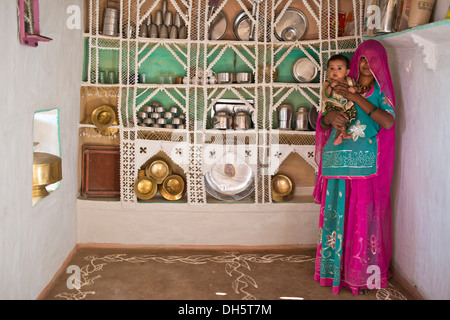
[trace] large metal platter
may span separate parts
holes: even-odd
[[[312,82],[316,77],[318,73],[318,69],[316,66],[310,59],[306,57],[301,57],[303,58],[300,58],[294,63],[292,71],[294,79],[298,82],[305,83]]]
[[[308,21],[305,15],[300,10],[293,8],[288,8],[283,15],[280,20],[275,26],[275,35],[278,40],[283,41],[290,41],[301,40],[305,35],[307,31],[308,27]]]
[[[228,22],[226,17],[222,10],[217,15],[213,22],[211,24],[209,35],[209,39],[212,40],[220,40],[225,36],[228,26]]]
[[[222,201],[239,201],[249,196],[254,190],[254,172],[252,168],[242,160],[233,154],[224,156],[224,159],[236,159],[225,163],[216,163],[205,175],[205,179],[206,191],[215,198]]]

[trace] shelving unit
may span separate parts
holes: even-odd
[[[244,9],[251,17],[252,2],[248,0],[219,0],[218,10],[223,10],[228,20],[228,30],[222,40],[208,40],[208,31],[214,18],[208,19],[209,5],[208,0],[168,0],[168,11],[179,13],[187,27],[187,39],[153,39],[139,37],[139,26],[161,8],[162,0],[120,0],[119,30],[132,30],[129,38],[122,31],[117,38],[101,35],[103,16],[106,0],[86,0],[87,19],[85,30],[85,65],[81,93],[80,146],[84,143],[115,144],[121,147],[121,202],[124,207],[132,207],[140,203],[135,196],[133,186],[143,165],[156,155],[163,155],[181,170],[186,182],[186,194],[183,200],[192,205],[215,203],[207,194],[203,174],[209,166],[213,149],[216,156],[227,150],[246,150],[246,161],[255,171],[255,193],[245,202],[260,204],[272,203],[271,190],[271,178],[281,167],[285,159],[292,153],[297,153],[308,165],[317,170],[314,160],[314,131],[281,131],[276,128],[275,116],[277,106],[291,98],[293,107],[305,106],[312,108],[320,108],[321,82],[326,78],[324,64],[330,55],[337,53],[351,54],[361,42],[362,1],[322,0],[267,0],[262,2],[256,15],[256,36],[254,41],[239,41],[234,38],[231,25],[236,14]],[[254,128],[246,131],[222,130],[209,130],[207,123],[211,109],[219,98],[235,98],[247,103],[246,99],[254,99],[253,110]],[[172,71],[175,77],[196,78],[200,69],[218,72],[225,68],[232,68],[233,62],[229,58],[232,53],[237,55],[237,71],[249,71],[253,73],[255,81],[249,84],[208,84],[204,77],[200,82],[181,84],[159,84],[157,75],[161,72]],[[146,128],[137,125],[136,113],[155,99],[167,107],[174,105],[186,116],[186,129]],[[308,17],[309,27],[304,40],[287,42],[277,40],[274,34],[274,27],[279,16],[289,7],[296,7]],[[116,105],[119,122],[117,135],[106,138],[95,134],[95,127],[89,121],[90,111],[101,102]],[[319,72],[314,83],[296,83],[289,72],[294,60],[304,56],[309,58],[317,65]],[[353,36],[336,37],[338,26],[330,27],[330,23],[339,11],[350,12],[354,15]],[[101,84],[97,81],[100,70],[116,71],[117,84]],[[147,83],[138,83],[134,80],[139,73],[146,73]],[[280,75],[274,82],[273,73],[276,69]],[[267,65],[273,72],[264,72]]]

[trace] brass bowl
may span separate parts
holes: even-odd
[[[91,115],[91,119],[92,123],[96,126],[100,134],[106,136],[112,135],[118,131],[118,129],[110,129],[109,127],[112,125],[117,125],[118,123],[114,110],[111,106],[103,105],[98,107],[93,111]]]
[[[134,190],[137,197],[142,200],[148,200],[154,197],[157,191],[157,184],[155,180],[153,178],[145,176],[143,176],[138,178],[135,182],[134,186]]]
[[[33,152],[33,186],[32,197],[45,197],[50,193],[46,190],[46,186],[57,182],[62,179],[62,163],[61,158],[55,155],[47,153],[37,152]]]
[[[166,162],[162,160],[154,160],[146,169],[146,175],[149,177],[153,178],[157,183],[157,184],[161,184],[164,180],[166,177],[170,175],[170,169]]]
[[[294,185],[291,179],[285,175],[279,174],[278,174],[273,177],[271,187],[272,185],[272,197],[274,201],[279,202],[285,202],[291,199],[293,195],[294,191]]]
[[[173,201],[174,200],[179,200],[183,196],[185,188],[185,183],[182,177],[178,175],[174,174],[167,177],[163,182],[160,188],[160,192],[161,194],[165,199]]]

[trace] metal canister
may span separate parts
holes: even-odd
[[[376,27],[375,30],[376,33],[388,33],[393,32],[393,28],[392,30],[394,20],[395,20],[399,2],[398,0],[380,0],[379,3],[380,11],[381,15],[381,19],[379,27]]]
[[[291,124],[293,112],[293,108],[292,105],[286,104],[282,104],[277,108],[278,120],[278,128],[281,130],[291,130]]]
[[[307,108],[303,107],[299,107],[296,112],[295,115],[294,119],[295,123],[295,130],[299,131],[303,131],[308,130],[308,118],[309,112]]]
[[[120,35],[119,34],[119,13],[120,3],[117,1],[110,1],[117,4],[117,8],[113,8],[109,6],[110,0],[107,0],[105,8],[103,14],[103,24],[102,31],[103,35],[116,36]]]

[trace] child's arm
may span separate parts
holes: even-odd
[[[333,90],[332,86],[331,88],[331,84],[327,79],[323,84],[323,91],[328,99],[330,97]]]

